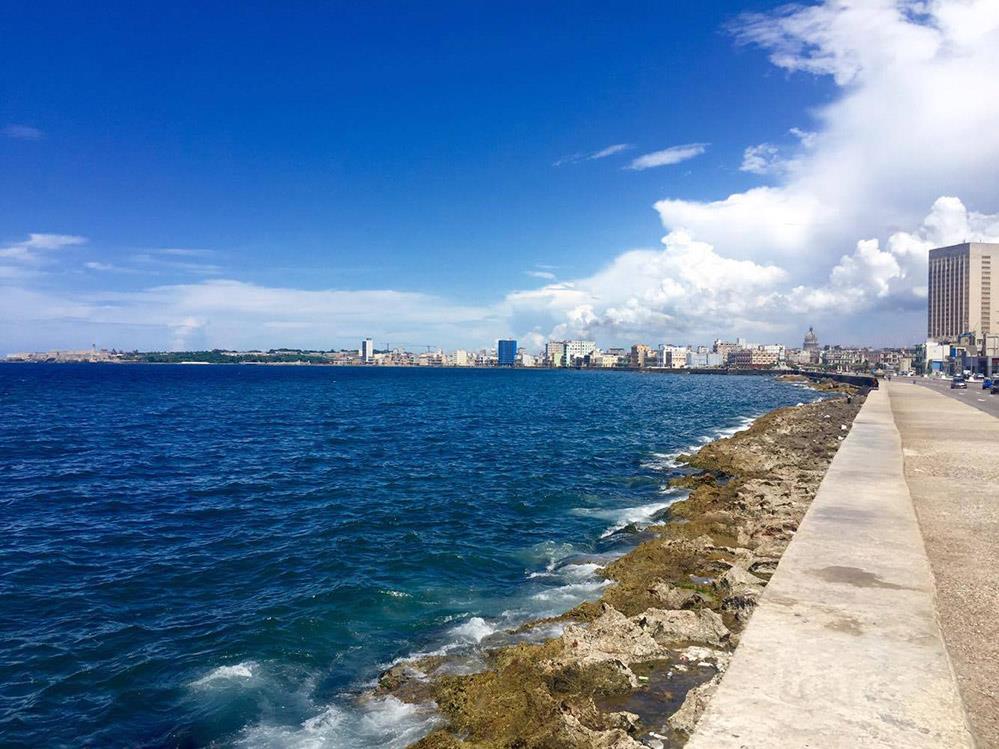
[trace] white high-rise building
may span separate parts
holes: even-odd
[[[371,338],[365,338],[362,342],[360,353],[361,358],[364,363],[369,363],[373,361],[374,353],[374,345]]]
[[[573,365],[581,362],[582,359],[595,351],[597,347],[595,341],[575,340],[569,340],[565,342],[565,353],[566,365]]]
[[[975,333],[977,338],[999,331],[999,293],[994,301],[992,296],[991,273],[994,262],[999,269],[999,244],[974,242],[968,242],[930,250],[928,266],[928,339],[943,342],[952,342],[965,333]]]

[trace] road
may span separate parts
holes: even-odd
[[[999,419],[999,395],[990,395],[988,390],[983,390],[981,381],[969,381],[967,390],[961,389],[950,390],[950,381],[925,378],[901,378],[895,377],[891,382],[909,382],[926,387],[977,408]]]

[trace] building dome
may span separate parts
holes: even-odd
[[[814,332],[813,328],[810,326],[804,337],[803,348],[805,350],[817,350],[819,346],[817,337]]]

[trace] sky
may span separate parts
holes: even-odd
[[[53,3],[41,1],[0,7],[0,352],[97,347],[150,350],[215,348],[356,347],[363,336],[379,346],[481,348],[511,336],[531,350],[550,338],[584,337],[610,345],[711,342],[715,337],[798,344],[810,324],[825,344],[912,345],[925,337],[926,256],[932,246],[999,239],[999,6],[995,0],[831,0],[793,5],[763,2],[481,2]]]

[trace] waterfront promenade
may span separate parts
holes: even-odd
[[[868,397],[746,629],[729,668],[687,746],[691,749],[781,747],[999,747],[996,731],[997,611],[996,508],[999,486],[994,450],[999,441],[999,419],[931,390],[908,384],[892,383]]]
[[[938,616],[973,733],[980,747],[999,747],[999,419],[982,409],[981,397],[989,407],[999,398],[975,389],[939,392],[925,386],[892,382],[888,388],[893,414],[902,438],[905,473],[936,582]]]

